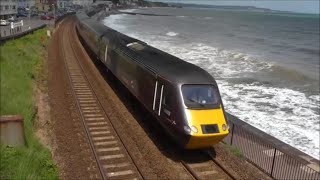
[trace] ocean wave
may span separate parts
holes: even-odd
[[[254,40],[254,42],[259,43],[261,43],[265,41],[265,39],[263,38],[253,38]]]
[[[293,46],[290,46],[282,44],[272,44],[273,47],[277,49],[284,49],[292,47]]]
[[[122,31],[127,28],[121,23],[126,16],[129,16],[125,14],[114,14],[116,15],[111,15],[106,18],[103,20],[102,21],[103,24],[112,28],[119,31]]]
[[[305,48],[297,48],[296,51],[301,52],[308,54],[315,55],[319,55],[320,54],[320,50],[319,49]]]
[[[125,9],[121,10],[118,11],[122,12],[133,12],[137,10],[138,9]]]
[[[208,20],[213,19],[213,17],[204,17],[204,19]]]
[[[222,78],[230,78],[239,77],[241,74],[258,72],[264,69],[268,69],[272,67],[272,63],[262,61],[248,54],[217,48],[207,45],[201,43],[179,44],[179,46],[173,46],[166,38],[158,36],[149,36],[147,37],[138,35],[138,34],[131,33],[130,35],[136,38],[144,41],[151,45],[176,56],[189,62],[197,65],[202,67],[206,67],[205,69],[213,73],[215,77]]]
[[[225,33],[224,35],[228,36],[229,37],[234,37],[236,35],[232,33]]]
[[[200,43],[193,43],[186,45],[181,45],[180,47],[174,48],[170,46],[154,43],[154,45],[165,51],[166,51],[194,64],[207,67],[207,71],[214,72],[214,75],[222,78],[226,78],[239,77],[240,74],[257,72],[263,69],[269,69],[272,65],[271,63],[265,62],[258,59],[248,54],[217,48]]]
[[[224,102],[226,110],[252,125],[297,148],[319,159],[319,134],[315,125],[319,124],[319,112],[318,114],[319,95],[314,95],[307,97],[304,93],[286,88],[278,88],[255,83],[245,84],[235,84],[227,82],[223,80],[219,80],[218,83]],[[307,130],[314,133],[307,133],[306,128]]]
[[[305,54],[314,55],[319,55],[320,53],[320,49],[316,48],[312,48],[298,47],[293,45],[287,44],[272,44],[273,47],[280,49],[291,49],[293,51],[300,52]]]
[[[309,98],[310,99],[314,101],[315,103],[320,104],[320,96],[318,95],[310,95]]]
[[[273,78],[279,78],[285,80],[293,81],[298,82],[311,82],[316,80],[310,78],[302,73],[296,70],[287,68],[282,66],[274,65],[269,69]]]
[[[180,33],[172,32],[171,31],[165,34],[168,36],[169,36],[173,37],[178,35]]]

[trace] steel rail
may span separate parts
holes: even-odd
[[[84,120],[84,117],[82,113],[81,114],[81,110],[79,102],[76,100],[77,107],[80,115],[81,117],[81,121],[85,129],[90,146],[91,149],[95,159],[102,179],[105,180],[108,178],[106,177],[103,169],[99,159],[96,151],[95,150],[94,145],[87,126]],[[67,68],[68,66],[66,60],[66,54],[64,49],[63,48],[63,33],[66,33],[62,31],[59,35],[58,37],[60,46],[60,49],[64,58],[63,58],[65,66],[65,69],[68,74],[68,77],[69,81],[71,87],[72,85],[72,80],[71,78],[69,69]],[[68,22],[67,22],[69,18],[62,22],[60,29],[61,28],[66,28]],[[73,95],[74,99],[77,99],[77,96],[74,90],[71,90]]]
[[[200,180],[201,179],[196,173],[186,162],[182,161],[181,162],[181,163],[186,170],[192,177],[192,178],[196,180]]]
[[[204,163],[204,164],[204,165],[199,164],[202,166],[200,167],[211,167],[207,165],[206,166],[205,163],[211,162],[212,166],[214,163],[214,168],[206,171],[207,173],[210,172],[213,174],[215,173],[219,173],[224,176],[229,178],[233,180],[234,180],[238,179],[236,178],[225,168],[218,162],[216,161],[210,152],[206,151],[202,151],[202,154],[210,157],[210,160],[202,163]],[[185,170],[191,175],[193,179],[198,180],[210,178],[208,175],[204,175],[204,176],[208,176],[207,178],[203,178],[201,177],[201,173],[206,173],[202,171],[197,171],[197,166],[193,167],[192,168],[192,164],[190,164],[182,160],[181,163]]]
[[[208,151],[203,151],[203,153],[204,153],[210,157],[213,162],[227,174],[231,179],[236,180],[236,177],[231,173],[223,166],[217,161],[215,159],[212,154],[213,153],[211,153]]]
[[[136,162],[132,157],[132,155],[128,149],[127,145],[124,143],[119,134],[119,133],[112,122],[111,119],[108,114],[105,110],[104,108],[101,108],[104,113],[109,120],[110,124],[115,132],[123,147],[131,161],[134,165],[135,168],[142,179],[146,179],[143,175]],[[75,48],[73,43],[71,43],[71,47],[74,52],[75,56],[76,56],[77,62],[80,68],[83,73],[84,77],[92,91],[92,94],[95,96],[100,107],[103,107],[93,87],[91,82],[88,79],[86,73],[84,73],[84,69],[82,65],[79,61],[79,56],[77,52],[76,54]],[[74,33],[73,31],[71,35],[69,31],[69,37],[68,35],[70,42],[71,42],[77,39],[72,39],[72,34],[77,35],[76,30],[75,32],[75,27],[74,23],[71,27],[74,29]],[[81,43],[78,38],[78,42],[77,43],[81,44]]]

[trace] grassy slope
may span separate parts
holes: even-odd
[[[50,153],[48,150],[43,147],[33,135],[33,121],[36,111],[33,104],[33,93],[32,89],[33,85],[41,75],[44,60],[45,60],[46,49],[45,47],[48,40],[46,36],[46,29],[42,29],[32,34],[19,39],[10,41],[0,47],[0,61],[1,85],[0,92],[1,98],[0,115],[7,115],[22,114],[24,117],[24,124],[27,147],[12,148],[1,145],[0,150],[0,179],[57,179],[58,175]]]

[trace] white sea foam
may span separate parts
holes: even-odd
[[[121,14],[114,14],[116,15],[111,15],[106,18],[102,21],[104,25],[108,26],[114,29],[119,31],[123,31],[125,28],[125,26],[121,23],[126,16],[127,16],[129,15]]]
[[[169,36],[173,37],[178,35],[180,33],[173,32],[169,31],[171,32],[167,32],[166,35]]]
[[[243,82],[233,83],[228,80],[232,79],[237,79],[241,78],[243,74],[257,72],[271,68],[273,64],[259,60],[259,58],[239,52],[221,49],[202,43],[177,44],[169,38],[167,33],[166,36],[152,35],[145,36],[143,31],[139,32],[131,32],[129,28],[125,28],[122,22],[112,20],[107,23],[114,23],[112,27],[131,36],[144,41],[151,45],[205,69],[218,79],[217,80],[224,103],[227,111],[254,126],[316,158],[320,159],[319,154],[319,130],[319,110],[320,98],[319,94],[307,96],[303,93],[296,90],[271,86],[256,82],[247,83]]]
[[[136,11],[138,9],[125,9],[123,10],[118,10],[121,12],[131,12],[129,13]]]
[[[140,35],[130,34],[132,35],[139,39],[139,38],[145,40],[149,44],[153,45],[162,50],[168,52],[181,58],[191,63],[204,67],[212,72],[214,76],[219,77],[228,78],[232,78],[239,77],[239,74],[257,72],[263,69],[269,69],[273,64],[261,61],[260,61],[254,57],[243,53],[224,50],[209,46],[201,43],[181,44],[177,47],[172,47],[169,41],[161,41],[161,37],[153,38],[149,38],[138,36]]]
[[[238,116],[241,119],[256,127],[293,146],[319,159],[319,115],[315,112],[319,107],[319,101],[308,98],[305,94],[294,90],[283,88],[270,87],[253,83],[251,84],[232,84],[222,80],[218,81],[225,105],[227,111]],[[318,94],[316,98],[320,98]]]

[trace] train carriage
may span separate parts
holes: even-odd
[[[207,72],[199,67],[159,50],[143,42],[125,35],[103,25],[90,19],[78,19],[78,23],[77,27],[79,34],[84,40],[95,54],[105,65],[125,86],[156,118],[171,137],[184,148],[189,149],[207,148],[221,141],[224,137],[228,135],[228,129],[223,104],[220,95],[218,87],[213,77]]]

